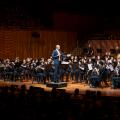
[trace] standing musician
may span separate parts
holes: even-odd
[[[56,45],[56,49],[54,50],[52,54],[52,58],[54,62],[54,82],[58,82],[60,78],[60,71],[61,57],[62,57],[61,54],[60,49],[60,45]]]

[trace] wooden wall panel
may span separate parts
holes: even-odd
[[[120,40],[91,40],[90,42],[92,47],[93,47],[95,54],[96,56],[97,54],[97,53],[96,49],[99,48],[97,49],[102,49],[103,50],[103,54],[102,54],[103,56],[106,52],[110,52],[110,49],[114,49],[118,46],[120,49]]]
[[[57,44],[60,44],[61,48],[64,52],[70,53],[76,46],[77,33],[75,32],[69,32],[44,30],[35,30],[27,29],[29,30],[15,29],[0,29],[0,58],[9,58],[14,59],[15,57],[19,57],[23,59],[23,58],[30,57],[34,58],[43,57],[48,58],[51,56],[52,52],[55,48],[56,43]],[[36,31],[41,35],[38,38],[32,37],[32,32]]]

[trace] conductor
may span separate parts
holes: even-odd
[[[52,82],[58,82],[60,78],[60,68],[61,58],[60,45],[56,45],[56,49],[54,51],[53,49],[52,58],[54,62],[54,81]]]

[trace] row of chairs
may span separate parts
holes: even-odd
[[[0,79],[3,79],[5,81],[14,81],[19,80],[21,81],[25,79],[31,79],[33,84],[34,81],[37,81],[39,83],[43,82],[44,83],[46,82],[46,77],[48,77],[47,79],[50,80],[48,79],[52,80],[53,74],[54,72],[53,71],[49,72],[49,74],[50,75],[46,76],[46,73],[42,72],[44,71],[38,72],[35,70],[26,69],[20,68],[12,69],[8,69],[0,68]],[[90,87],[100,87],[103,81],[106,85],[107,81],[102,79],[105,78],[101,75],[99,76],[95,75],[91,75],[89,79],[89,83]],[[111,79],[111,86],[112,88],[116,88],[120,87],[120,77],[118,76],[113,76]]]
[[[102,87],[102,82],[104,82],[101,78],[100,76],[91,76],[89,80],[90,82],[89,81],[90,87]],[[113,76],[111,79],[111,84],[110,82],[111,88],[115,89],[116,88],[120,88],[120,77],[118,76]],[[107,84],[107,81],[106,82]]]

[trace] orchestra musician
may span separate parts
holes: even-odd
[[[115,50],[116,56],[120,53],[120,50],[118,46],[116,46]]]
[[[92,56],[94,52],[93,51],[93,47],[92,49],[90,42],[88,45],[88,51],[87,55],[90,56]]]

